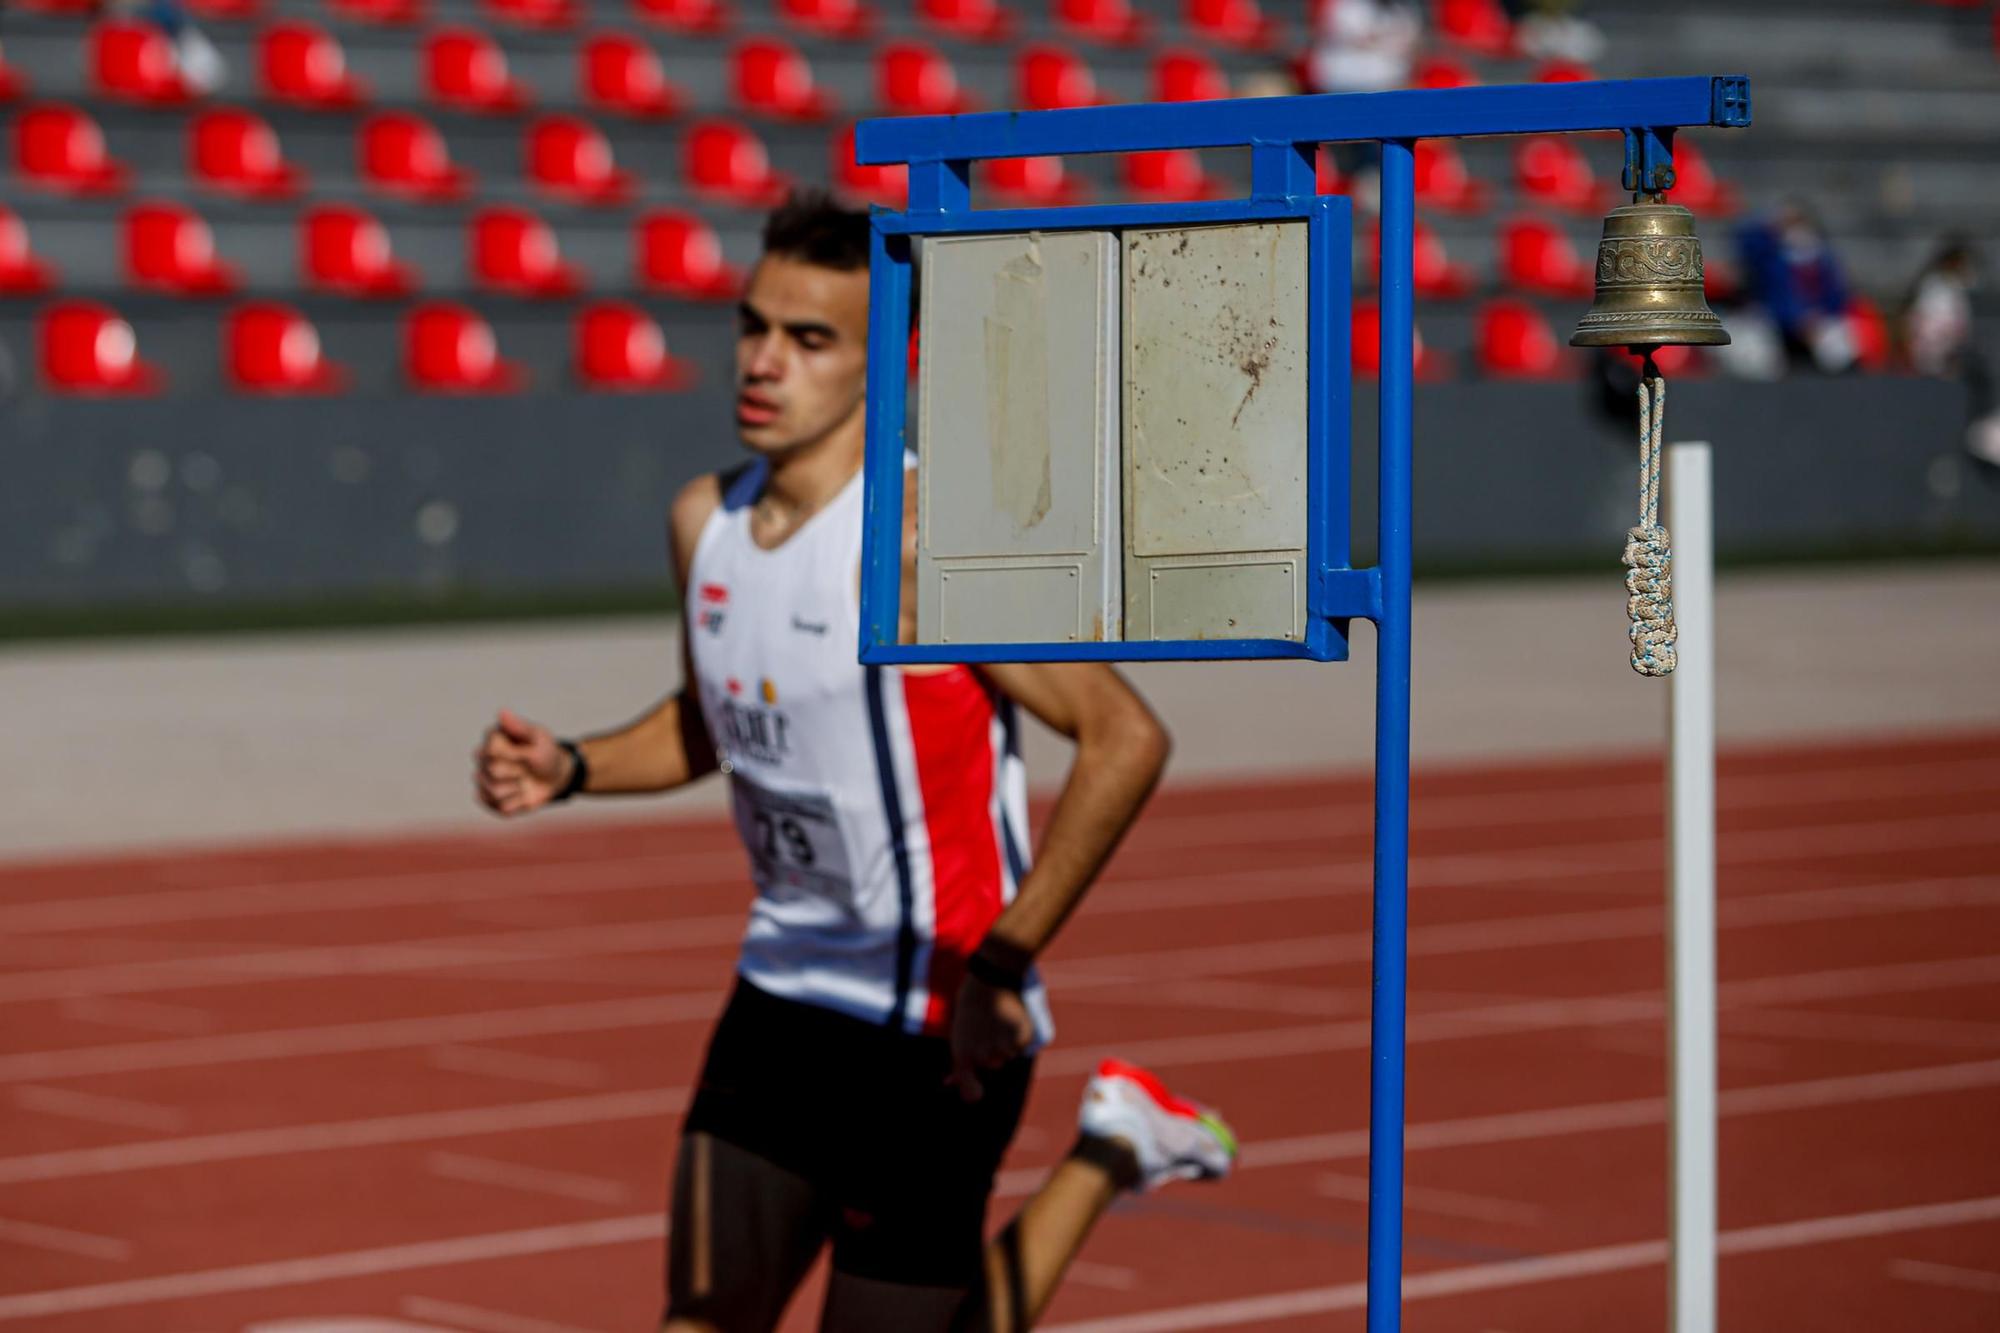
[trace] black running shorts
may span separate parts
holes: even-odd
[[[880,1281],[971,1289],[980,1281],[986,1207],[1000,1161],[1020,1122],[1032,1074],[1032,1056],[982,1073],[983,1099],[967,1104],[945,1080],[951,1069],[949,1044],[944,1038],[908,1035],[825,1008],[774,997],[740,979],[713,1035],[685,1130],[725,1140],[810,1182],[824,1204],[837,1271]],[[730,1200],[715,1197],[712,1207],[727,1210]]]

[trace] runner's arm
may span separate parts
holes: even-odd
[[[690,645],[692,628],[688,618],[690,573],[696,543],[706,522],[721,500],[718,480],[712,473],[691,481],[677,494],[670,511],[669,536],[671,561],[682,604],[681,645],[682,687],[625,728],[584,738],[578,744],[590,771],[587,790],[591,795],[669,791],[716,771],[717,760],[697,697]],[[569,777],[566,754],[564,780]]]
[[[576,743],[589,769],[585,791],[592,794],[661,792],[677,788],[716,770],[717,761],[696,696],[685,616],[681,644],[683,686],[624,728],[587,737]],[[569,787],[575,763],[550,729],[503,710],[474,755],[476,794],[481,803],[502,816],[525,814],[549,804],[556,793]],[[694,547],[705,521],[721,501],[718,480],[710,474],[684,486],[673,503],[669,524],[672,565],[684,608]]]
[[[994,686],[1054,730],[1076,742],[1076,753],[1029,872],[989,931],[986,952],[1018,952],[1021,965],[1044,950],[1081,899],[1140,810],[1161,775],[1170,750],[1169,734],[1137,693],[1113,667],[1095,663],[992,664],[977,668]]]

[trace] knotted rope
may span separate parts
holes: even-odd
[[[1640,425],[1640,524],[1630,529],[1622,560],[1626,567],[1632,668],[1642,676],[1661,677],[1673,672],[1677,659],[1671,588],[1669,533],[1657,522],[1666,385],[1649,355],[1645,356],[1638,393]]]

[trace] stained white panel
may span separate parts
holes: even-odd
[[[1031,233],[931,239],[925,246],[919,319],[922,345],[918,389],[918,642],[996,643],[1119,637],[1122,605],[1118,488],[1119,429],[1118,244],[1108,232]]]
[[[1127,637],[1132,639],[1303,638],[1307,509],[1307,235],[1304,221],[1196,227],[1130,230],[1124,233],[1123,316]]]

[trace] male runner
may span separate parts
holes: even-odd
[[[1119,1190],[1226,1173],[1236,1145],[1215,1116],[1171,1096],[1146,1072],[1107,1060],[1086,1089],[1079,1143],[991,1247],[982,1238],[995,1173],[1024,1108],[1034,1055],[1051,1031],[1034,961],[1069,915],[1154,786],[1169,750],[1166,732],[1113,668],[1090,663],[885,670],[856,663],[868,285],[866,217],[809,194],[774,212],[738,314],[736,429],[754,458],[740,469],[690,482],[671,505],[671,548],[684,603],[684,687],[631,726],[571,743],[504,710],[475,755],[478,799],[504,817],[527,813],[574,794],[668,791],[718,770],[730,776],[734,809],[758,891],[742,946],[737,985],[713,1036],[679,1149],[670,1233],[668,1333],[761,1333],[772,1328],[822,1245],[832,1243],[834,1269],[821,1324],[824,1333],[1011,1332],[1036,1319],[1095,1221]],[[1025,776],[1017,746],[1016,704],[1075,742],[1076,754],[1032,869],[1025,854]]]

